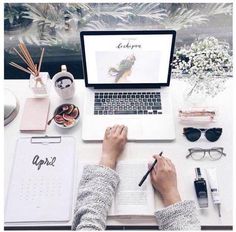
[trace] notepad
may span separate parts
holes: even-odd
[[[46,129],[48,116],[49,108],[50,103],[49,98],[27,98],[25,102],[23,114],[21,119],[20,130],[21,132],[34,131],[45,131]]]
[[[153,216],[155,211],[154,190],[151,183],[149,175],[141,187],[138,185],[143,176],[148,170],[148,165],[146,161],[140,162],[134,162],[122,161],[117,164],[116,170],[120,177],[120,181],[113,203],[108,216],[122,216],[126,215],[135,216]]]
[[[149,175],[141,187],[138,186],[138,185],[143,176],[148,170],[148,163],[145,159],[140,161],[119,161],[116,167],[116,171],[120,177],[120,181],[113,201],[112,206],[109,211],[108,216],[130,216],[134,217],[145,216],[153,216],[155,211],[155,198],[154,190],[151,183],[150,177]],[[96,165],[96,163],[92,163],[87,161],[79,164],[79,178],[81,178],[83,171],[84,166],[90,164]]]
[[[11,175],[5,207],[5,222],[49,222],[53,221],[62,222],[71,220],[72,216],[73,186],[74,188],[75,143],[74,137],[69,136],[65,136],[63,137],[44,137],[22,138],[18,139],[16,149],[15,157]]]

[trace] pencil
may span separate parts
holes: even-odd
[[[143,183],[146,179],[150,173],[153,169],[157,162],[157,159],[155,159],[155,160],[150,168],[147,172],[143,177],[140,182],[139,185],[141,187]],[[161,156],[163,152],[162,152],[158,155]]]

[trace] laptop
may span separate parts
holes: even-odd
[[[139,140],[175,140],[175,129],[169,88],[171,73],[171,65],[174,49],[176,33],[174,30],[158,30],[152,31],[148,31],[84,31],[80,32],[81,42],[82,60],[86,90],[85,94],[83,120],[82,127],[82,139],[85,141],[96,141],[103,140],[106,128],[117,124],[126,125],[128,128],[128,140],[138,141]]]

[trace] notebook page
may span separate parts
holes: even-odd
[[[122,161],[117,164],[116,170],[120,177],[120,181],[114,202],[114,206],[113,206],[115,210],[108,215],[114,216],[117,215],[153,215],[155,210],[154,192],[149,175],[141,187],[138,186],[139,182],[147,171],[148,170],[147,161],[139,162],[140,163],[134,162],[128,162]]]

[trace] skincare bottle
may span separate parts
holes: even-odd
[[[206,169],[207,175],[207,176],[210,188],[213,201],[214,205],[218,208],[218,214],[220,218],[221,216],[221,203],[219,191],[217,179],[216,168],[208,168]]]
[[[202,178],[201,173],[201,172],[200,168],[195,168],[196,176],[196,178],[194,182],[194,185],[197,197],[199,206],[201,208],[207,208],[208,206],[208,198],[206,182],[204,178]]]

